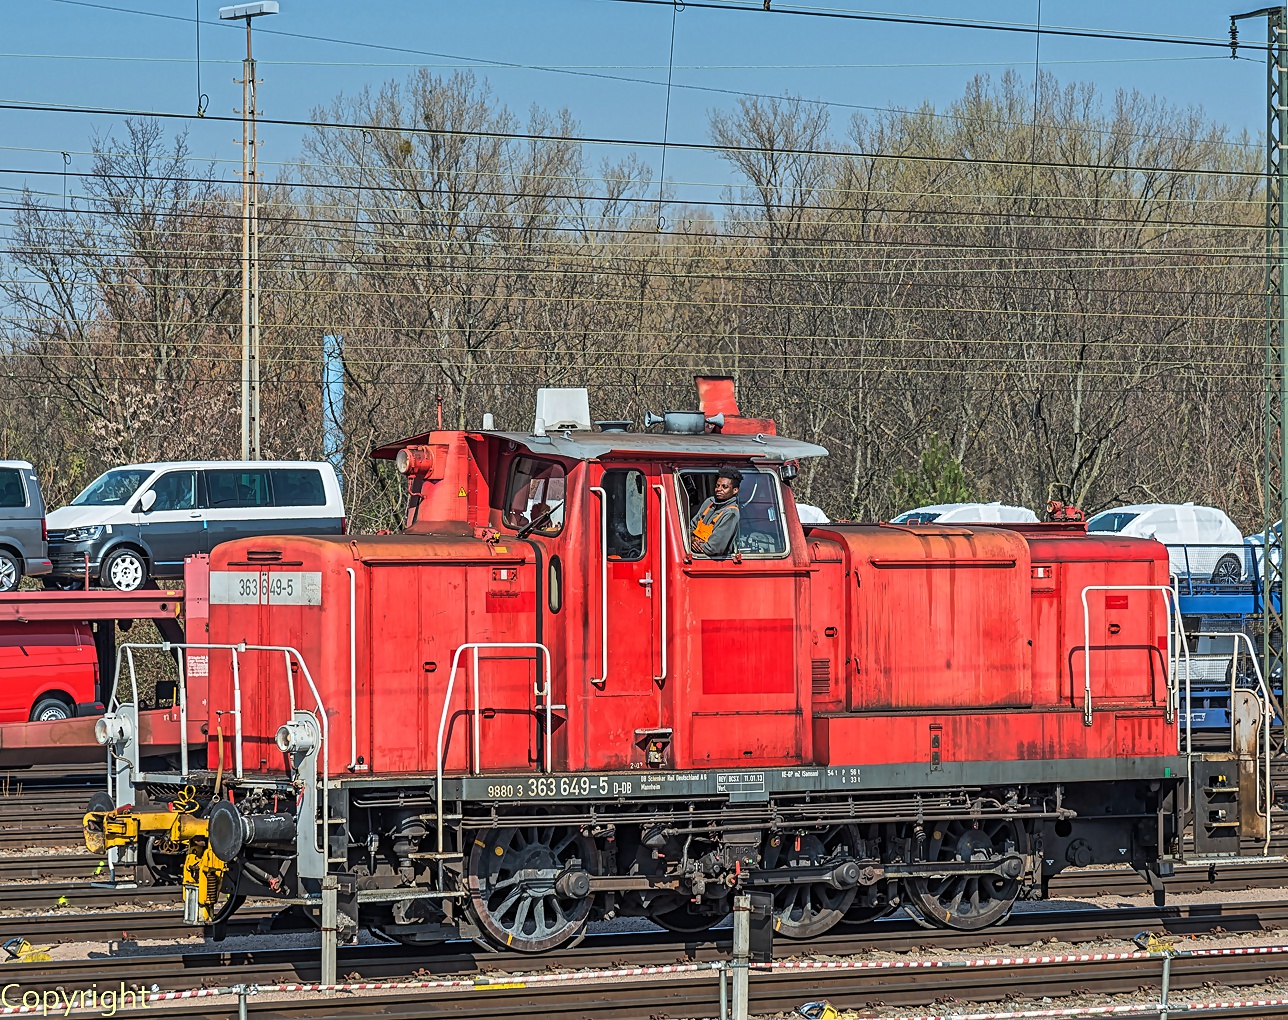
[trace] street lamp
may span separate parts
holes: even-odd
[[[242,459],[260,459],[260,358],[257,153],[257,110],[255,64],[253,59],[251,26],[254,18],[279,13],[278,0],[259,0],[220,8],[220,20],[246,20],[246,56],[243,63],[243,117],[242,270],[242,374],[241,443]]]

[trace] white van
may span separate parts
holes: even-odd
[[[1171,572],[1182,580],[1230,584],[1240,584],[1244,570],[1244,538],[1239,529],[1224,512],[1216,508],[1187,503],[1183,504],[1143,504],[1118,507],[1097,514],[1087,521],[1087,531],[1091,533],[1113,533],[1133,537],[1154,539],[1168,547]]]
[[[340,487],[333,467],[327,462],[272,461],[191,461],[127,465],[109,470],[84,489],[71,503],[48,514],[49,555],[53,569],[46,581],[48,587],[70,587],[86,579],[124,591],[138,590],[149,578],[182,577],[185,556],[211,551],[216,544],[238,538],[269,535],[344,534],[346,523]]]
[[[983,503],[974,502],[931,505],[904,512],[892,519],[891,523],[901,524],[998,523],[1037,523],[1038,519],[1035,513],[1027,508],[1007,505],[999,502]]]

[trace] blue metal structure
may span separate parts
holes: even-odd
[[[1262,546],[1247,544],[1236,547],[1168,546],[1179,612],[1187,621],[1186,631],[1217,631],[1248,634],[1260,649],[1267,589],[1275,617],[1281,612],[1282,588],[1272,567],[1272,585],[1264,584]],[[1192,728],[1196,736],[1201,733],[1228,735],[1231,727],[1230,708],[1230,670],[1235,663],[1233,640],[1200,639],[1199,647],[1192,650],[1191,708],[1187,719],[1183,714],[1181,724]],[[1205,569],[1192,569],[1196,561],[1205,563],[1236,553],[1243,565],[1237,576],[1227,573],[1219,579]],[[1266,677],[1275,699],[1282,703],[1283,679],[1280,671],[1273,671]],[[1252,686],[1254,682],[1245,663],[1235,684]],[[1282,727],[1282,720],[1276,716],[1273,726]]]
[[[323,425],[323,457],[333,465],[343,488],[344,472],[344,414],[343,335],[323,335],[323,388],[322,397]]]

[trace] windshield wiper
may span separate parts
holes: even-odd
[[[533,530],[541,524],[549,520],[556,511],[557,507],[549,507],[545,511],[533,518],[525,525],[516,532],[516,539],[523,539]]]

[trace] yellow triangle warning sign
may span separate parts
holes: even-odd
[[[458,498],[465,498],[467,495],[465,487],[461,486],[458,492]]]

